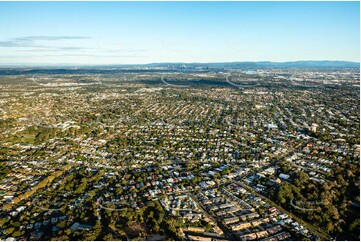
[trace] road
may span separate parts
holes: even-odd
[[[240,89],[250,87],[258,86],[258,85],[257,83],[253,85],[242,85],[236,84],[230,81],[229,78],[231,75],[232,74],[227,74],[226,77],[226,82],[233,86],[234,86]]]
[[[176,87],[189,87],[189,85],[179,85],[171,84],[165,81],[164,78],[165,75],[162,75],[161,77],[161,81],[165,84],[169,86]]]

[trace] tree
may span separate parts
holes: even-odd
[[[349,231],[353,231],[354,229],[359,228],[360,224],[360,219],[356,219],[350,224]]]
[[[102,229],[101,224],[99,220],[97,220],[95,225],[92,230],[91,230],[84,236],[84,240],[90,241],[94,241],[97,240],[98,236],[100,235],[101,229]]]
[[[154,216],[154,212],[152,211],[151,210],[147,217],[148,219],[149,220],[153,218]]]
[[[14,229],[13,227],[10,227],[5,230],[5,234],[9,236],[10,235],[13,233]]]
[[[106,234],[103,238],[104,241],[113,241],[114,239],[111,233],[107,233],[109,234]]]
[[[280,187],[276,193],[276,199],[279,203],[284,204],[285,204],[287,200],[290,200],[294,197],[293,194],[291,185],[287,184],[289,183],[283,183]]]
[[[294,182],[294,185],[297,187],[301,187],[302,185],[303,184],[308,181],[309,177],[308,174],[303,171],[301,171],[297,173],[296,178]]]
[[[334,228],[334,224],[332,222],[328,222],[326,228],[328,232],[333,232]]]
[[[123,191],[122,187],[120,187],[116,189],[116,193],[119,195],[120,195],[124,192]]]
[[[24,232],[19,231],[15,231],[12,235],[14,238],[15,236],[15,238],[20,236],[23,235]]]
[[[159,232],[160,228],[158,223],[156,219],[154,217],[152,220],[152,228],[154,232]]]

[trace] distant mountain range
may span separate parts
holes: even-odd
[[[143,66],[157,67],[174,66],[174,65],[197,66],[221,67],[228,68],[359,68],[361,64],[357,62],[343,61],[301,61],[279,62],[262,61],[258,62],[227,62],[205,63],[157,63],[147,64]]]
[[[227,62],[205,63],[161,63],[139,64],[130,64],[126,65],[122,64],[118,65],[78,65],[70,64],[48,65],[31,65],[27,64],[7,65],[0,65],[0,75],[36,74],[80,74],[85,73],[90,74],[94,74],[128,72],[149,72],[172,71],[226,71],[230,69],[250,69],[277,68],[281,69],[286,68],[301,68],[299,69],[308,68],[313,69],[317,68],[324,69],[356,68],[360,68],[360,63],[347,61],[301,61],[279,62],[262,61],[260,62]]]

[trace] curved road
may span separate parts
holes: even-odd
[[[171,84],[165,81],[164,78],[165,75],[162,75],[161,77],[161,81],[165,84],[169,86],[176,87],[189,87],[189,85],[179,85]]]
[[[230,81],[229,78],[231,75],[230,73],[226,75],[226,82],[233,86],[234,86],[240,89],[244,88],[257,86],[259,84],[249,85],[244,85],[236,84]]]

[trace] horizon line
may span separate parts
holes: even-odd
[[[99,64],[73,63],[7,63],[9,64],[0,63],[0,67],[5,66],[9,67],[14,66],[22,66],[20,65],[31,67],[36,67],[57,66],[55,65],[64,66],[116,66],[114,65],[127,66],[137,65],[141,66],[143,65],[166,64],[218,64],[241,63],[277,63],[281,64],[283,63],[306,62],[343,62],[353,64],[359,64],[360,66],[360,61],[340,60],[309,60],[305,59],[307,60],[300,60],[278,61],[271,61],[267,60],[253,61],[225,61],[203,62],[181,62],[183,61],[175,62],[159,62],[137,63],[126,64],[118,63]]]

